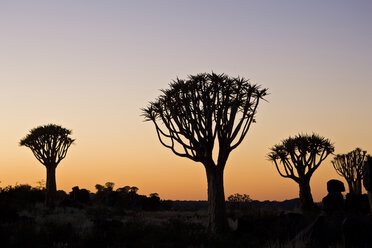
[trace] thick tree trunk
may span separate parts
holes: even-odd
[[[355,185],[355,186],[354,190],[356,194],[361,195],[362,193],[361,178],[360,180],[356,180]]]
[[[312,211],[314,208],[314,204],[311,192],[310,186],[310,182],[306,180],[299,182],[299,193],[300,203],[300,207],[303,213],[307,213],[312,212]]]
[[[352,194],[361,195],[362,193],[361,184],[361,180],[358,180],[354,181],[348,181],[349,193]]]
[[[45,204],[50,207],[53,207],[55,203],[56,193],[56,183],[55,174],[56,166],[52,165],[48,166],[46,166],[47,172],[46,189],[46,193]]]
[[[352,181],[347,181],[349,189],[349,193],[352,194],[354,194],[354,187]]]
[[[219,169],[216,167],[206,169],[208,188],[208,231],[212,233],[220,233],[226,231],[228,227],[227,222],[225,202],[224,188],[223,183],[223,169]]]

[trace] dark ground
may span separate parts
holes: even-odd
[[[71,192],[67,194],[60,191],[58,202],[54,208],[48,208],[43,205],[44,189],[36,188],[25,185],[20,185],[1,189],[0,196],[0,247],[93,247],[195,247],[330,247],[343,247],[342,223],[346,216],[327,217],[320,211],[312,216],[305,217],[297,211],[298,199],[281,202],[266,202],[253,201],[246,203],[227,203],[229,219],[231,230],[223,235],[210,235],[206,232],[207,212],[207,203],[203,201],[163,201],[155,194],[150,197],[142,196],[134,192],[101,188],[97,193],[85,195]],[[359,228],[364,230],[369,224],[367,215],[359,215],[354,218],[349,218],[352,229]],[[358,247],[371,247],[359,245]],[[365,235],[369,235],[368,230]]]

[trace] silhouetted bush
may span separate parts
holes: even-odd
[[[128,186],[122,187],[114,191],[114,183],[109,182],[104,185],[97,184],[96,187],[97,191],[95,195],[95,200],[97,204],[103,205],[116,208],[131,210],[159,210],[163,209],[162,204],[160,198],[157,193],[152,193],[149,197],[142,195],[137,194],[139,189],[133,185],[132,187]]]
[[[250,195],[244,194],[242,195],[238,193],[237,193],[229,196],[228,197],[226,205],[229,208],[233,210],[236,210],[241,209],[239,210],[249,209],[253,206],[251,206],[252,199],[248,196]]]
[[[84,203],[86,203],[85,204],[90,202],[90,194],[88,190],[84,189],[80,189],[78,188],[80,187],[77,186],[73,187],[71,192],[69,194],[69,199],[75,202]]]
[[[368,198],[367,194],[353,194],[347,193],[349,194],[346,194],[345,204],[345,208],[347,212],[354,214],[368,214],[370,211],[369,205]]]
[[[69,202],[69,206],[61,204],[52,209],[44,207],[44,190],[26,185],[9,186],[0,190],[0,233],[1,247],[72,247],[76,248],[115,247],[295,247],[292,242],[297,242],[302,240],[300,233],[307,235],[307,240],[301,241],[309,247],[321,247],[321,245],[331,245],[335,247],[342,244],[342,221],[347,215],[350,221],[344,227],[344,235],[349,243],[358,238],[362,245],[371,241],[364,236],[369,232],[370,223],[362,212],[358,213],[357,220],[349,213],[334,218],[330,216],[326,216],[316,219],[317,216],[307,216],[293,212],[287,212],[298,205],[298,199],[289,200],[281,202],[260,201],[252,201],[247,197],[238,197],[230,198],[232,202],[238,202],[244,198],[252,206],[246,209],[242,208],[230,213],[237,228],[217,236],[208,234],[206,230],[207,222],[207,201],[162,201],[156,192],[147,196],[138,194],[138,188],[126,186],[115,190],[114,184],[110,183],[98,188],[97,193],[90,193],[86,190],[75,187],[68,195],[61,190],[60,196]],[[355,230],[359,230],[365,226],[368,230],[351,232]],[[81,197],[78,192],[83,192]]]
[[[11,186],[7,186],[0,190],[0,205],[6,205],[11,208],[18,210],[28,207],[38,202],[43,202],[45,198],[45,189],[35,188],[26,184],[22,184],[20,185]]]
[[[372,247],[372,235],[371,237],[372,229],[372,221],[371,217],[359,216],[350,216],[345,219],[342,226],[342,230],[344,238],[344,242],[345,248],[364,247]]]

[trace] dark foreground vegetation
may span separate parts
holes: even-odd
[[[208,223],[207,202],[201,201],[164,201],[155,193],[148,196],[138,194],[138,188],[128,186],[115,189],[112,182],[104,185],[96,185],[96,193],[91,193],[86,190],[75,187],[68,194],[63,191],[57,191],[57,203],[53,208],[45,206],[45,188],[25,185],[8,186],[0,190],[0,231],[1,247],[344,247],[343,223],[345,219],[351,222],[351,226],[360,233],[363,228],[368,235],[368,229],[371,222],[367,216],[368,210],[368,200],[364,198],[363,204],[357,203],[357,210],[342,204],[340,211],[335,211],[325,203],[328,208],[326,213],[322,205],[318,203],[318,211],[311,216],[306,216],[297,211],[300,203],[298,199],[281,202],[266,202],[253,201],[246,195],[235,194],[228,198],[227,207],[228,219],[230,230],[224,234],[215,235],[208,233],[206,228]]]
[[[74,142],[70,130],[54,124],[39,126],[33,129],[20,141],[19,145],[29,147],[37,160],[47,168],[46,187],[34,188],[27,185],[10,186],[0,190],[0,237],[4,246],[9,247],[348,247],[372,247],[372,221],[370,215],[372,208],[372,157],[359,147],[346,154],[336,154],[332,162],[335,169],[348,183],[349,191],[345,200],[342,194],[345,190],[344,184],[337,180],[329,180],[327,184],[328,195],[323,198],[322,203],[314,203],[309,181],[316,170],[328,156],[334,153],[334,144],[328,139],[317,134],[300,134],[283,140],[271,148],[268,158],[272,161],[280,176],[293,180],[299,186],[299,199],[295,201],[261,203],[250,199],[248,195],[234,194],[225,199],[223,176],[229,155],[242,142],[255,118],[259,102],[264,101],[268,90],[252,83],[241,77],[230,77],[224,74],[201,73],[184,80],[176,78],[158,98],[142,110],[145,120],[153,122],[160,143],[178,156],[188,158],[203,165],[206,171],[208,202],[163,201],[156,192],[147,196],[137,194],[138,188],[127,186],[114,190],[114,184],[109,182],[104,185],[97,184],[95,194],[75,186],[69,194],[57,190],[55,173],[58,165],[65,157],[69,148]],[[362,184],[368,192],[368,196],[362,194]],[[218,150],[215,160],[213,155]]]

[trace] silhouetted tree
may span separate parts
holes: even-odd
[[[360,195],[362,192],[361,185],[363,174],[363,168],[365,163],[366,155],[367,151],[363,151],[359,148],[356,149],[346,154],[336,154],[332,162],[333,166],[338,174],[343,177],[344,177],[348,184],[350,194],[356,194]]]
[[[103,185],[97,184],[96,183],[95,187],[97,191],[97,193],[103,191],[105,187]]]
[[[257,108],[260,101],[267,93],[267,89],[262,89],[258,86],[251,84],[248,80],[239,77],[233,78],[223,74],[218,75],[214,73],[203,73],[195,76],[191,76],[186,80],[177,79],[170,84],[170,89],[162,90],[163,94],[143,110],[145,119],[154,123],[158,137],[162,145],[170,149],[178,156],[188,158],[196,162],[201,162],[204,166],[207,174],[209,213],[209,231],[214,232],[224,231],[227,227],[223,178],[223,172],[230,152],[242,142],[255,118]],[[217,159],[213,159],[213,149],[218,147]]]
[[[120,188],[119,188],[115,191],[117,191],[124,194],[128,194],[130,190],[131,187],[129,186],[125,186]]]
[[[251,202],[252,200],[249,195],[245,194],[242,195],[238,193],[234,194],[233,194],[228,197],[228,201],[231,202]]]
[[[76,203],[76,202],[83,203],[88,203],[90,200],[90,195],[89,191],[85,189],[81,189],[77,186],[74,186],[69,194],[69,196],[70,200],[71,200]]]
[[[252,200],[249,195],[245,194],[242,194],[244,195],[237,193],[231,195],[227,197],[228,205],[231,209],[247,209],[251,207],[251,204]]]
[[[46,205],[53,206],[55,201],[56,193],[56,185],[55,172],[56,168],[63,158],[65,158],[68,149],[74,140],[69,137],[72,131],[60,126],[52,124],[47,125],[41,126],[35,128],[31,130],[29,134],[20,141],[20,146],[25,146],[30,148],[37,160],[45,166],[47,171],[46,188]]]
[[[308,135],[303,135],[301,134],[294,137],[295,138],[290,137],[284,140],[279,144],[272,147],[270,153],[268,154],[269,160],[273,161],[279,174],[285,178],[290,178],[299,184],[299,194],[301,205],[301,209],[305,212],[311,211],[313,209],[314,205],[310,187],[310,181],[311,177],[315,171],[326,158],[330,154],[334,152],[334,147],[329,140],[316,134]],[[281,164],[282,169],[279,168]]]
[[[107,182],[106,181],[105,186],[108,191],[113,191],[113,190],[115,183],[111,182]]]
[[[132,186],[131,188],[130,186],[129,192],[135,194],[137,194],[138,190],[139,190],[136,186]]]
[[[105,204],[111,206],[113,206],[118,202],[119,196],[120,193],[117,191],[113,191],[113,190],[115,183],[111,182],[106,182],[104,186],[99,184],[96,184],[95,187],[97,190],[96,194],[96,198],[101,204]]]
[[[150,193],[149,196],[151,198],[159,198],[159,194],[157,193]]]
[[[40,179],[42,180],[36,182],[37,185],[39,185],[35,188],[39,188],[41,190],[45,189],[46,185],[46,181],[44,179]]]

